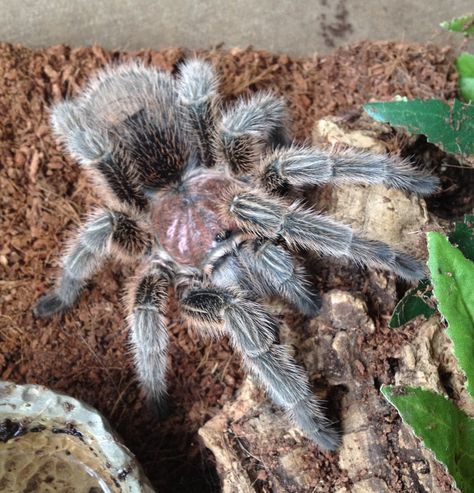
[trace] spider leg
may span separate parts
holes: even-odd
[[[35,315],[41,317],[48,317],[56,313],[67,311],[77,300],[88,279],[99,269],[104,261],[111,252],[135,255],[145,252],[150,246],[148,235],[139,226],[135,219],[123,213],[106,210],[99,210],[92,215],[81,228],[70,246],[66,255],[63,260],[63,271],[56,288],[39,299],[33,310]]]
[[[307,376],[302,368],[298,366],[286,347],[277,343],[278,326],[276,321],[267,313],[261,305],[230,291],[214,288],[190,290],[180,302],[184,315],[190,323],[198,328],[210,329],[217,333],[227,333],[233,345],[242,355],[245,365],[267,391],[273,401],[285,409],[291,419],[303,432],[306,436],[322,447],[331,450],[337,449],[341,438],[324,414],[322,404],[311,392]]]
[[[217,126],[215,145],[218,160],[228,162],[233,172],[237,174],[248,172],[259,163],[261,153],[269,148],[288,144],[289,140],[285,130],[286,117],[285,106],[282,100],[268,93],[258,93],[248,99],[241,98],[238,102],[223,114],[221,119]]]
[[[168,300],[169,275],[161,269],[153,267],[140,276],[131,294],[130,298],[132,307],[128,319],[130,330],[130,340],[139,379],[151,404],[161,412],[165,412],[166,380],[168,345],[168,333],[166,327],[165,313]]]
[[[203,265],[203,271],[216,287],[231,290],[236,289],[246,293],[251,299],[255,296],[264,297],[278,296],[296,307],[305,315],[314,316],[319,312],[320,302],[319,296],[311,290],[304,268],[295,261],[290,253],[281,246],[270,241],[251,239],[241,233],[231,236],[214,249],[213,253],[207,257]]]
[[[287,148],[281,148],[268,153],[261,164],[260,173],[261,183],[270,190],[278,190],[288,186],[300,188],[331,183],[341,184],[350,183],[366,184],[370,185],[379,184],[421,194],[429,194],[435,191],[439,183],[438,178],[426,174],[411,166],[408,161],[392,156],[355,150],[347,150],[336,152],[329,152],[308,147],[294,146]]]
[[[184,107],[189,117],[190,135],[197,135],[197,143],[200,153],[201,163],[205,166],[212,166],[214,163],[214,158],[212,153],[211,144],[215,124],[214,117],[218,104],[218,80],[211,64],[202,60],[196,59],[185,62],[181,67],[177,87],[180,102]]]
[[[319,252],[325,255],[340,257],[345,257],[360,264],[393,271],[398,275],[409,280],[416,280],[425,276],[425,269],[423,264],[406,253],[393,249],[381,241],[365,239],[349,227],[325,215],[306,209],[297,203],[293,203],[289,206],[279,199],[271,197],[263,193],[255,193],[244,191],[230,190],[224,204],[224,213],[230,216],[242,230],[251,232],[259,236],[275,240],[282,238],[290,247]]]
[[[304,315],[315,316],[319,311],[321,301],[319,296],[311,290],[304,268],[295,262],[291,254],[282,247],[269,241],[255,240],[245,242],[238,253],[238,259],[245,268],[250,279],[257,276],[259,282],[255,285],[261,289],[263,295],[272,296],[276,295],[298,308]]]
[[[119,200],[140,209],[145,209],[147,191],[157,189],[178,181],[184,169],[194,158],[187,141],[186,133],[182,127],[182,112],[175,83],[170,75],[136,62],[116,67],[108,67],[97,75],[79,97],[73,100],[60,103],[53,108],[51,119],[54,132],[65,144],[68,151],[83,165],[95,171]]]

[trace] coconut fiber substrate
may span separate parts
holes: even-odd
[[[175,72],[184,58],[196,54],[180,49],[132,53],[108,52],[98,47],[72,49],[64,45],[38,51],[0,43],[0,379],[17,382],[41,384],[83,400],[103,413],[139,460],[153,484],[161,492],[198,491],[219,491],[219,482],[212,456],[199,442],[196,431],[238,391],[243,379],[238,356],[233,355],[227,342],[205,342],[187,329],[176,310],[170,309],[169,417],[159,422],[148,409],[136,380],[127,341],[127,332],[121,300],[123,289],[134,269],[112,263],[94,278],[71,313],[48,320],[36,320],[31,312],[35,300],[53,286],[64,242],[75,230],[84,216],[99,200],[77,164],[63,152],[52,136],[48,122],[50,105],[77,93],[95,71],[108,63],[137,57],[156,67]],[[262,89],[273,91],[287,98],[295,138],[309,140],[315,119],[328,115],[344,115],[359,111],[364,101],[392,99],[396,96],[450,99],[456,95],[456,83],[452,60],[448,50],[430,46],[367,42],[335,51],[330,56],[296,59],[260,51],[238,49],[205,51],[197,54],[212,62],[220,76],[222,93],[227,100]],[[317,469],[322,473],[321,491],[335,491],[350,482],[338,471],[336,454],[314,452]],[[361,269],[360,279],[344,282],[329,275],[321,278],[321,290],[336,287],[356,290],[363,295],[365,274]],[[385,351],[379,351],[380,362],[367,369],[367,378],[390,381],[384,369]],[[442,179],[447,193],[456,191],[456,183],[448,177]],[[385,327],[389,313],[379,306],[376,316]],[[307,449],[316,450],[309,441]]]

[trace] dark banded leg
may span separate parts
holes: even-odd
[[[393,271],[398,275],[409,280],[415,280],[421,278],[426,274],[423,264],[407,254],[391,248],[381,241],[365,239],[347,226],[334,220],[329,217],[305,208],[297,204],[289,206],[280,200],[261,193],[244,192],[236,190],[230,192],[226,198],[224,209],[232,220],[236,221],[239,227],[245,231],[249,231],[260,236],[275,240],[282,238],[292,248],[302,248],[335,257],[345,257],[360,264]]]
[[[214,120],[214,114],[217,110],[218,100],[218,80],[211,64],[203,60],[195,59],[185,62],[180,69],[180,74],[177,85],[178,88],[179,100],[186,110],[189,120],[189,124],[193,134],[197,135],[198,140],[197,144],[200,152],[201,162],[204,166],[211,166],[215,163],[212,151],[212,139],[215,125]]]
[[[209,329],[217,333],[224,332],[228,334],[234,347],[241,352],[245,365],[267,391],[272,400],[285,409],[292,420],[306,436],[322,447],[331,450],[337,449],[341,438],[324,414],[322,404],[311,392],[307,375],[296,363],[286,348],[276,342],[278,331],[278,324],[265,310],[261,305],[225,290],[210,288],[192,290],[181,300],[182,312],[190,323],[198,328]]]
[[[260,173],[262,185],[271,191],[281,189],[288,186],[301,188],[331,183],[339,184],[350,183],[366,184],[370,185],[379,184],[421,194],[429,194],[435,191],[439,181],[436,177],[430,176],[414,168],[408,161],[392,156],[355,150],[349,150],[334,152],[329,152],[308,147],[294,146],[287,148],[277,149],[267,155],[262,162]]]
[[[129,317],[130,339],[136,367],[139,379],[151,405],[161,412],[165,412],[166,380],[168,345],[168,333],[166,327],[165,313],[167,308],[169,279],[165,273],[159,270],[152,269],[139,278],[131,297],[132,305]]]
[[[262,153],[269,148],[273,148],[279,145],[287,145],[289,141],[285,131],[286,117],[285,107],[282,100],[270,94],[264,93],[259,93],[248,99],[240,99],[233,107],[223,114],[222,118],[217,127],[216,140],[216,151],[219,159],[227,162],[235,173],[248,173],[258,164]]]
[[[318,295],[311,290],[306,274],[302,266],[296,264],[291,254],[282,247],[267,241],[256,240],[245,242],[239,251],[238,259],[247,271],[247,277],[251,279],[256,276],[263,295],[270,296],[278,296],[296,307],[304,314],[310,316],[315,316],[319,311],[321,301]]]
[[[107,257],[114,249],[132,255],[136,255],[146,250],[149,246],[149,240],[147,234],[141,230],[134,219],[123,213],[102,210],[95,213],[87,220],[70,246],[66,255],[63,260],[63,270],[56,288],[39,299],[33,310],[35,315],[41,317],[47,317],[67,310],[74,305],[87,282],[101,266]]]
[[[94,171],[119,200],[138,210],[145,210],[148,204],[147,193],[178,181],[191,157],[191,153],[186,131],[183,127],[183,107],[179,104],[175,80],[168,74],[145,65],[139,61],[131,61],[125,64],[109,66],[95,75],[78,98],[55,105],[52,110],[52,124],[55,134],[65,143],[68,150],[79,162]]]

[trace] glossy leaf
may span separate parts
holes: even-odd
[[[459,76],[459,90],[462,97],[467,101],[474,101],[474,55],[464,52],[456,60],[456,68],[458,72]]]
[[[467,377],[466,388],[474,399],[474,263],[464,257],[461,251],[450,244],[447,238],[438,233],[430,232],[428,236],[428,246],[429,256],[428,265],[431,275],[434,292],[438,302],[438,309],[448,322],[447,333],[453,343],[454,353],[460,367]]]
[[[457,100],[451,106],[440,100],[432,99],[430,100],[401,100],[397,101],[368,103],[364,105],[365,111],[374,119],[381,122],[387,122],[393,126],[405,127],[411,134],[424,134],[429,141],[440,146],[447,152],[458,154],[474,155],[474,105],[465,104]]]
[[[416,287],[407,291],[395,308],[390,321],[389,326],[392,328],[398,328],[418,316],[423,315],[427,320],[436,310],[430,304],[432,287],[428,278],[420,281]]]
[[[460,250],[467,259],[474,261],[474,215],[464,215],[464,222],[458,222],[456,223],[454,231],[449,234],[449,238],[450,242]]]
[[[421,315],[428,319],[436,310],[434,306],[434,299],[432,295],[432,287],[431,282],[427,279],[422,279],[415,288],[409,289],[394,309],[389,325],[392,328],[398,328]],[[466,215],[463,222],[456,222],[454,231],[449,234],[449,239],[452,244],[461,250],[464,256],[474,262],[474,215]]]
[[[447,30],[454,32],[458,32],[462,33],[466,35],[474,35],[474,14],[470,14],[472,15],[467,15],[452,19],[451,21],[445,21],[440,24],[441,27]]]
[[[445,465],[463,493],[474,493],[474,419],[470,418],[453,403],[443,396],[422,388],[382,386],[381,391],[384,396],[398,411],[405,423],[412,427],[414,432],[434,454],[437,459]]]

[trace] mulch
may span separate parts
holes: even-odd
[[[135,57],[168,71],[176,71],[180,62],[192,53],[182,49],[130,53],[108,52],[97,46],[77,49],[61,46],[35,51],[19,46],[0,44],[0,272],[0,378],[21,383],[38,383],[81,399],[102,411],[136,456],[159,492],[194,491],[218,491],[218,482],[211,455],[200,445],[196,434],[199,427],[215,414],[238,390],[243,377],[238,358],[232,354],[226,341],[214,342],[204,341],[188,330],[173,306],[168,314],[171,339],[169,380],[170,416],[158,422],[146,407],[135,377],[129,352],[121,296],[133,269],[112,263],[97,276],[85,291],[78,306],[66,315],[49,320],[36,320],[30,311],[36,299],[51,287],[65,239],[75,230],[84,215],[99,199],[79,168],[53,139],[48,124],[48,108],[57,101],[77,93],[94,71],[108,63]],[[396,96],[450,99],[456,95],[456,78],[449,49],[385,42],[365,43],[339,49],[329,56],[297,59],[250,49],[202,51],[199,55],[211,60],[221,77],[221,90],[226,100],[260,89],[271,89],[287,98],[292,120],[292,129],[297,139],[309,139],[314,121],[322,116],[344,114],[359,109],[362,103],[373,100],[388,100]],[[339,480],[337,466],[325,468],[327,491],[334,491],[348,479]],[[375,365],[369,378],[376,378],[386,356],[380,351],[380,365]],[[328,274],[323,283],[326,289],[335,286]],[[376,315],[386,324],[387,313],[379,310]],[[382,347],[383,332],[376,338]]]

